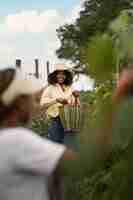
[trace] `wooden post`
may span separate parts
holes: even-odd
[[[35,59],[35,75],[38,80],[39,77],[39,60],[37,59]]]
[[[50,72],[50,64],[48,60],[46,64],[47,68],[47,78]]]
[[[16,59],[16,68],[21,69],[21,59]]]

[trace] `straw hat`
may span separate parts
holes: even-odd
[[[63,64],[56,64],[53,71],[49,74],[48,78],[48,82],[51,84],[52,81],[53,83],[56,76],[59,71],[64,71],[64,72],[66,76],[67,82],[66,80],[67,84],[67,85],[71,85],[72,84],[73,76],[71,68],[70,68]]]
[[[69,71],[70,73],[71,69],[69,68],[64,64],[56,64],[54,68],[50,74],[60,71]]]

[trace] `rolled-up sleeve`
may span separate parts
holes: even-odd
[[[51,90],[50,86],[45,89],[44,90],[44,91],[41,98],[40,103],[41,106],[45,106],[46,108],[56,103],[56,97],[51,97]]]

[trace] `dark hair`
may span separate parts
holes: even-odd
[[[15,69],[7,68],[9,69],[0,70],[0,123],[2,120],[2,118],[3,120],[5,116],[8,115],[9,112],[11,112],[12,108],[13,107],[4,105],[3,101],[2,101],[1,97],[4,92],[10,85],[14,78],[15,74]]]
[[[8,88],[10,84],[13,80],[15,75],[15,69],[9,68],[8,69],[2,70],[0,70],[0,94],[1,96],[3,92]]]
[[[71,71],[65,70],[64,71],[66,77],[64,81],[64,85],[69,86],[72,84],[73,78],[72,73],[70,72]],[[48,83],[54,85],[57,83],[57,75],[58,71],[56,71],[54,72],[50,74],[49,73],[48,79]]]
[[[0,70],[0,126],[2,126],[2,122],[3,123],[5,119],[5,123],[8,116],[10,117],[10,114],[19,113],[18,122],[20,123],[24,123],[28,122],[29,118],[30,118],[30,114],[29,110],[30,110],[30,105],[27,102],[31,95],[23,94],[25,95],[20,95],[16,96],[12,102],[8,105],[5,105],[2,98],[3,93],[8,89],[14,79],[15,73],[16,75],[16,70],[11,68],[3,70]]]

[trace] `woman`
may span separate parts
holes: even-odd
[[[48,138],[56,142],[60,143],[64,143],[64,138],[65,134],[63,126],[61,122],[60,115],[60,110],[64,105],[69,104],[73,104],[75,95],[77,98],[77,91],[73,92],[70,86],[71,86],[73,77],[72,78],[72,74],[67,68],[62,65],[57,65],[56,69],[50,74],[49,73],[48,81],[49,85],[44,91],[41,98],[41,103],[40,101],[41,106],[45,106],[47,115],[50,120],[50,123],[48,129]]]

